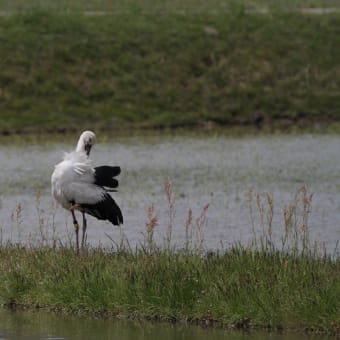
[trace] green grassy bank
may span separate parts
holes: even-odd
[[[54,250],[50,248],[35,249],[9,245],[0,247],[0,302],[11,308],[21,305],[33,308],[40,307],[70,312],[111,316],[122,316],[171,321],[186,321],[203,324],[244,328],[261,327],[275,329],[292,329],[338,333],[340,324],[339,316],[340,286],[339,280],[340,268],[339,260],[305,255],[296,256],[273,251],[252,251],[238,246],[225,253],[202,255],[189,252],[176,252],[163,250],[106,252],[100,249],[89,249],[76,256],[73,250],[69,248]]]
[[[0,128],[1,132],[70,129],[87,127],[111,129],[192,126],[205,126],[210,123],[221,125],[275,125],[279,126],[325,124],[340,121],[340,90],[340,14],[310,15],[287,11],[296,8],[292,2],[266,14],[248,12],[249,4],[237,5],[232,2],[201,2],[195,6],[192,1],[165,3],[162,7],[149,0],[142,3],[127,1],[107,7],[100,2],[91,2],[86,6],[76,2],[60,3],[57,9],[52,1],[43,6],[39,2],[27,9],[27,2],[4,2],[1,7],[5,12],[0,17]],[[107,15],[89,15],[86,10],[105,10]],[[258,6],[265,6],[265,1],[257,1]],[[317,1],[310,4],[318,5]]]

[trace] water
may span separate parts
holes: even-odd
[[[309,226],[312,239],[317,241],[331,251],[335,249],[340,233],[340,136],[332,135],[280,135],[243,137],[162,135],[113,138],[110,144],[100,143],[100,134],[91,155],[95,165],[120,165],[122,169],[119,192],[113,195],[123,212],[125,221],[122,230],[105,222],[88,217],[88,244],[95,246],[99,245],[112,246],[113,240],[118,243],[124,233],[132,246],[144,241],[148,208],[153,204],[158,221],[155,231],[155,238],[159,244],[164,244],[169,220],[169,210],[163,184],[168,177],[172,182],[172,190],[176,192],[175,213],[172,231],[172,244],[181,247],[185,241],[185,223],[189,209],[192,209],[194,226],[204,206],[208,204],[207,220],[200,235],[195,230],[191,240],[198,243],[203,234],[205,249],[218,249],[229,246],[235,242],[247,243],[253,238],[252,221],[257,232],[261,232],[262,227],[255,206],[252,220],[247,199],[247,191],[268,192],[273,195],[274,203],[273,235],[278,241],[283,231],[283,208],[292,202],[296,190],[304,184],[313,195],[312,208],[309,217]],[[54,165],[60,161],[64,151],[69,151],[76,146],[78,135],[72,144],[61,144],[10,146],[0,146],[0,161],[2,165],[0,176],[1,195],[0,200],[0,222],[2,243],[8,240],[24,243],[38,243],[45,239],[68,243],[74,240],[72,220],[69,212],[54,205],[50,193],[50,178]]]
[[[313,339],[318,340],[331,338],[319,335],[309,336],[301,333],[297,334],[291,333],[284,334],[260,332],[246,332],[207,328],[176,324],[168,324],[110,319],[95,319],[72,316],[58,315],[51,313],[19,311],[13,312],[0,310],[0,340],[31,340],[44,339],[48,340],[79,339],[141,340],[145,339],[150,340],[168,340],[173,339],[198,340],[202,339],[219,340],[225,339],[234,340],[249,339],[258,340],[262,339],[279,340],[308,339]]]

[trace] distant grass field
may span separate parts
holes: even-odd
[[[253,9],[266,8],[274,10],[294,10],[302,8],[318,7],[322,8],[326,7],[339,8],[340,4],[337,0],[250,0],[212,0],[208,2],[204,0],[165,0],[161,1],[157,0],[128,0],[114,1],[90,0],[85,2],[81,0],[60,0],[56,1],[50,0],[1,0],[0,7],[3,10],[22,10],[51,9],[60,11],[71,10],[87,10],[110,11],[134,8],[140,8],[148,11],[153,10],[159,10],[176,11],[182,9],[189,9],[192,11],[201,11],[207,9],[211,11],[222,9],[230,8],[234,6],[242,6],[246,8]]]
[[[0,1],[0,125],[1,132],[16,132],[94,127],[107,129],[203,126],[208,124],[254,126],[273,125],[284,126],[288,125],[311,126],[340,121],[340,60],[340,14],[308,15],[287,11],[309,6],[319,7],[325,4],[321,1],[246,1],[239,3],[232,1],[165,1],[161,3],[155,0],[111,2],[101,1],[17,1]],[[268,7],[273,11],[266,14],[250,13],[245,9],[257,9]],[[109,11],[111,15],[86,15],[85,11]],[[336,7],[338,2],[327,2],[328,6]]]

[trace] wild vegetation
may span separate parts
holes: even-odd
[[[292,1],[247,0],[243,1],[165,1],[160,4],[157,0],[108,2],[98,1],[4,1],[0,1],[0,129],[1,133],[76,130],[86,127],[109,129],[220,125],[278,126],[326,124],[339,121],[340,87],[340,14],[336,12],[317,16],[300,12],[306,6],[318,7],[324,4],[322,0]],[[165,237],[165,245],[156,244],[153,234],[158,222],[152,206],[148,208],[144,243],[133,249],[124,237],[114,241],[111,249],[86,247],[77,257],[72,246],[56,239],[48,240],[39,219],[37,224],[42,233],[41,244],[0,243],[0,304],[9,307],[46,308],[60,311],[197,323],[227,327],[250,328],[293,329],[339,333],[340,264],[337,250],[330,254],[309,238],[308,227],[309,209],[312,198],[303,187],[283,213],[284,231],[279,243],[272,238],[274,206],[270,194],[249,193],[248,198],[251,221],[258,217],[264,233],[255,236],[250,244],[235,244],[227,249],[209,252],[204,248],[203,227],[209,206],[203,207],[201,215],[194,219],[190,210],[184,227],[184,248],[175,248],[171,242],[173,202],[171,188],[166,189],[169,205],[169,222]],[[13,218],[20,224],[21,209],[19,204]],[[338,7],[339,1],[327,2],[329,6]]]
[[[116,130],[124,128],[223,125],[288,126],[293,125],[312,126],[339,121],[339,92],[340,16],[337,12],[323,15],[302,14],[296,10],[305,6],[322,6],[322,1],[293,2],[250,1],[240,2],[200,1],[165,1],[162,5],[152,0],[140,2],[130,1],[108,3],[99,1],[79,2],[29,1],[1,1],[0,8],[3,12],[0,18],[1,67],[0,78],[0,98],[1,106],[0,125],[2,132],[50,131],[79,128],[86,126]],[[258,12],[263,7],[271,9],[269,13]]]
[[[303,331],[319,331],[333,333],[339,332],[340,264],[337,252],[329,254],[319,245],[309,239],[308,219],[312,197],[304,186],[298,191],[292,203],[285,208],[284,215],[285,229],[280,242],[276,243],[272,237],[272,220],[273,202],[270,194],[248,193],[249,210],[254,223],[262,223],[263,233],[255,236],[250,244],[235,244],[229,248],[207,253],[204,247],[202,230],[207,218],[208,206],[203,207],[200,216],[194,217],[189,209],[185,227],[185,242],[182,248],[172,247],[171,236],[175,200],[169,181],[165,186],[169,206],[169,224],[166,232],[164,245],[157,245],[152,234],[159,223],[153,206],[148,208],[144,243],[132,249],[123,234],[121,240],[115,240],[111,249],[86,247],[77,257],[73,248],[59,241],[48,243],[43,235],[41,246],[3,243],[0,248],[0,303],[10,308],[24,307],[31,308],[42,308],[72,313],[172,321],[180,321],[225,327],[248,328],[293,329]]]

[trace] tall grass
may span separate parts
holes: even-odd
[[[208,215],[208,206],[203,207],[202,212],[196,218],[190,209],[184,226],[186,241],[183,249],[173,248],[170,236],[171,230],[167,230],[164,244],[156,244],[153,234],[158,225],[158,221],[154,206],[148,207],[145,225],[145,241],[140,246],[131,247],[123,234],[121,241],[113,243],[112,249],[86,247],[77,257],[72,247],[62,245],[54,248],[44,245],[37,247],[3,243],[0,248],[0,303],[13,309],[19,306],[34,307],[84,314],[96,313],[100,315],[173,321],[179,320],[207,325],[244,328],[258,327],[276,329],[295,329],[335,333],[339,332],[340,264],[337,254],[328,254],[313,246],[308,234],[308,217],[313,196],[302,186],[284,210],[285,231],[280,243],[275,243],[272,236],[273,221],[271,217],[274,204],[270,194],[247,193],[254,228],[258,222],[264,225],[260,236],[255,234],[252,243],[245,245],[238,243],[228,249],[205,252],[203,231]],[[169,228],[172,229],[173,215],[176,208],[175,194],[168,179],[165,184],[165,193],[169,200]]]
[[[247,192],[246,196],[248,203],[253,234],[252,247],[259,248],[263,251],[276,251],[285,252],[293,255],[300,256],[308,255],[315,256],[322,255],[326,256],[327,252],[324,244],[310,238],[309,220],[312,204],[313,193],[309,193],[306,186],[304,185],[298,189],[293,198],[284,208],[282,214],[283,218],[282,222],[283,226],[283,231],[278,239],[273,237],[273,230],[274,204],[272,195],[268,192],[262,193],[258,193],[251,191]],[[335,256],[338,252],[338,246],[334,250]],[[259,224],[260,228],[255,228],[255,223]],[[260,233],[256,232],[260,229]]]
[[[108,252],[101,249],[86,249],[78,258],[72,249],[68,248],[43,248],[33,249],[8,245],[1,247],[0,299],[2,304],[14,307],[18,305],[37,307],[81,313],[98,313],[131,317],[167,320],[185,320],[189,322],[215,323],[232,327],[263,327],[336,332],[339,326],[339,261],[327,257],[293,256],[287,253],[254,251],[240,246],[234,246],[229,252],[207,254],[203,256],[196,253],[166,251],[154,248],[154,252],[146,252],[140,249],[132,252]]]

